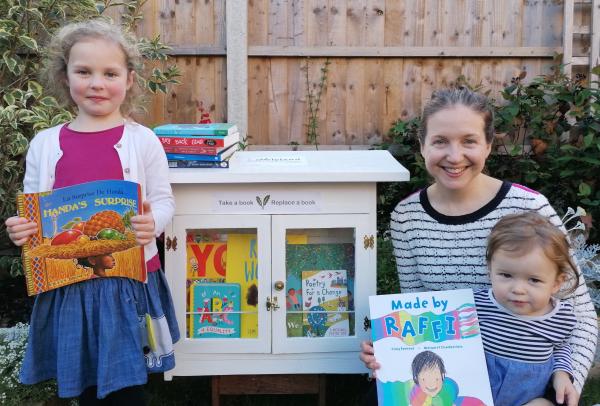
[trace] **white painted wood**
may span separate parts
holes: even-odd
[[[362,321],[368,313],[368,296],[376,293],[376,245],[367,249],[364,245],[364,236],[376,236],[376,181],[408,181],[408,172],[386,151],[304,151],[293,154],[282,151],[255,151],[236,154],[237,163],[230,170],[169,170],[177,209],[172,223],[167,229],[166,238],[178,237],[178,250],[166,250],[166,273],[171,290],[182,338],[175,346],[176,368],[164,374],[168,381],[174,376],[251,374],[316,373],[366,373],[366,368],[358,358],[360,340],[369,338]],[[257,230],[259,271],[259,339],[186,339],[186,231],[198,229],[234,229],[251,228]],[[351,337],[288,340],[285,319],[285,293],[273,291],[273,283],[285,277],[285,231],[290,228],[307,230],[322,229],[338,238],[335,228],[355,229],[355,335]],[[266,297],[277,297],[281,308],[277,312],[265,310]],[[259,208],[246,205],[257,197],[262,203]],[[236,201],[243,203],[241,208],[232,206]],[[353,238],[344,234],[344,240]]]
[[[323,228],[327,229],[348,228],[354,229],[355,263],[354,286],[349,286],[355,298],[354,336],[333,338],[321,337],[317,338],[297,337],[288,337],[286,326],[286,311],[285,306],[273,313],[273,353],[301,353],[351,351],[355,350],[361,341],[369,338],[363,327],[363,319],[369,315],[368,302],[368,297],[374,290],[369,289],[368,281],[376,279],[375,266],[376,247],[364,248],[364,237],[373,236],[373,225],[370,221],[368,214],[358,214],[351,216],[330,214],[320,215],[273,216],[272,227],[273,242],[272,263],[273,281],[287,281],[286,264],[286,230],[291,229]],[[279,292],[273,290],[272,295],[278,297],[279,303],[286,303],[286,288]]]
[[[322,182],[326,183],[335,182],[381,182],[404,181],[409,179],[408,171],[398,163],[388,151],[380,150],[358,151],[237,151],[230,160],[230,169],[170,169],[169,174],[170,182],[174,184],[187,183],[257,183]]]
[[[224,352],[239,353],[268,353],[271,349],[271,317],[263,305],[270,294],[271,254],[270,244],[271,240],[270,216],[255,216],[251,215],[239,216],[234,215],[221,217],[196,215],[180,216],[175,215],[173,221],[173,236],[177,237],[178,243],[178,248],[176,252],[167,252],[168,256],[175,257],[173,263],[175,271],[166,273],[173,295],[174,305],[180,330],[182,337],[175,347],[176,351],[187,354],[196,353],[220,353]],[[213,338],[200,340],[187,338],[186,330],[186,304],[187,300],[186,279],[186,236],[188,230],[197,230],[199,229],[248,229],[257,231],[259,272],[258,277],[259,300],[258,313],[259,334],[257,339],[224,339]],[[235,341],[235,346],[231,346],[233,340]]]
[[[227,122],[234,123],[238,126],[241,136],[244,141],[247,134],[248,124],[248,59],[247,51],[248,47],[247,42],[248,32],[247,21],[248,5],[246,0],[226,0],[226,39],[227,61]]]

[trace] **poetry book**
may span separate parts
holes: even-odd
[[[303,319],[303,336],[310,337],[340,337],[349,335],[348,300],[347,288],[348,282],[345,270],[325,270],[321,271],[302,271]]]
[[[373,296],[369,297],[372,336],[376,359],[381,366],[377,373],[377,383],[378,405],[383,406],[415,406],[419,405],[460,406],[472,406],[493,405],[483,347],[472,289]]]
[[[137,245],[130,221],[131,217],[141,214],[141,191],[139,183],[121,180],[107,180],[90,182],[39,193],[22,193],[17,196],[18,215],[38,224],[38,230],[23,247],[23,258],[28,294],[33,295],[59,287],[97,277],[126,277],[142,281],[146,281],[146,270],[143,247]]]

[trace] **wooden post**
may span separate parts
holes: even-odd
[[[238,126],[242,140],[244,140],[247,134],[248,122],[248,52],[247,39],[248,31],[247,27],[248,19],[248,5],[246,0],[228,0],[226,3],[226,42],[227,64],[227,122],[234,123]]]

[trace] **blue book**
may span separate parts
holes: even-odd
[[[189,325],[189,336],[193,338],[240,338],[240,284],[236,283],[216,283],[197,281],[193,281],[190,290],[190,307],[191,315]]]
[[[217,162],[206,161],[192,160],[168,160],[168,164],[169,168],[222,168],[224,169],[229,168],[229,162],[228,160]]]
[[[235,124],[223,123],[211,123],[209,124],[168,124],[156,127],[153,130],[156,135],[180,135],[213,136],[217,136],[221,137],[236,133],[239,131]]]

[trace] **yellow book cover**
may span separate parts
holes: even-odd
[[[258,264],[257,251],[258,253],[257,238],[255,234],[228,234],[226,259],[227,269],[225,279],[226,283],[239,283],[241,291],[241,338],[258,338],[258,332]]]
[[[226,275],[226,265],[227,243],[223,242],[210,242],[204,243],[188,242],[186,245],[187,258],[186,262],[187,274],[187,278],[192,280],[201,279],[213,282],[219,282],[224,280]]]

